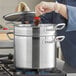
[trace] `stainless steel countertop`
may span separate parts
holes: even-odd
[[[11,48],[12,46],[12,49],[14,45],[13,40],[1,40],[0,43],[0,48],[5,48],[6,47]]]

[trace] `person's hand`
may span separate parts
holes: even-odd
[[[54,7],[55,3],[53,2],[48,2],[42,1],[42,2],[38,4],[35,8],[36,16],[39,16],[46,13],[54,11]]]
[[[36,16],[40,16],[40,15],[54,11],[57,13],[61,14],[63,17],[67,19],[68,18],[67,15],[67,9],[66,5],[56,2],[48,2],[42,1],[42,2],[38,4],[35,8],[35,10]]]

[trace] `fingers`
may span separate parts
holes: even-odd
[[[36,17],[37,16],[39,16],[43,14],[43,13],[37,10],[35,12]]]
[[[42,1],[42,2],[35,7],[36,16],[39,16],[48,12],[49,7],[47,2]]]
[[[55,3],[53,2],[45,2],[43,1],[35,7],[36,16],[37,14],[38,16],[46,13],[54,11],[54,7]]]
[[[36,6],[35,9],[36,15],[39,16],[43,14],[44,12],[44,4],[40,4]]]

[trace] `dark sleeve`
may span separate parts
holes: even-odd
[[[41,23],[46,24],[50,24],[48,23],[53,24],[63,23],[64,22],[64,18],[59,14],[58,14],[53,11],[54,12],[47,13],[39,17],[41,17]]]
[[[53,23],[53,12],[49,12],[51,13],[47,13],[45,14],[40,16],[41,18],[41,23],[46,24],[46,23],[50,24],[48,23]]]
[[[55,13],[54,11],[49,13],[48,13],[41,16],[41,22],[45,24],[48,23],[58,24],[61,23],[67,23],[67,20],[62,16],[58,13]],[[61,3],[65,4],[65,0],[56,0],[60,3]]]
[[[75,31],[76,29],[76,7],[72,6],[68,6],[67,4],[67,6],[68,14],[67,12],[68,16],[68,20],[67,27],[67,31]]]

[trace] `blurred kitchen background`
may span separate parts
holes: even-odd
[[[7,23],[3,18],[4,15],[15,12],[15,8],[17,7],[18,3],[22,1],[26,3],[28,3],[26,4],[30,7],[31,11],[34,11],[35,6],[42,1],[55,1],[53,0],[0,0],[0,54],[3,54],[14,53],[14,51],[13,47],[14,49],[13,45],[14,47],[13,40],[11,40],[7,37],[7,33],[10,32],[12,32],[14,27],[13,26],[12,24],[5,24]],[[59,50],[59,54],[58,57],[61,58],[61,50],[60,52]],[[13,35],[9,35],[12,37],[13,37]],[[60,50],[60,47],[59,49]]]

